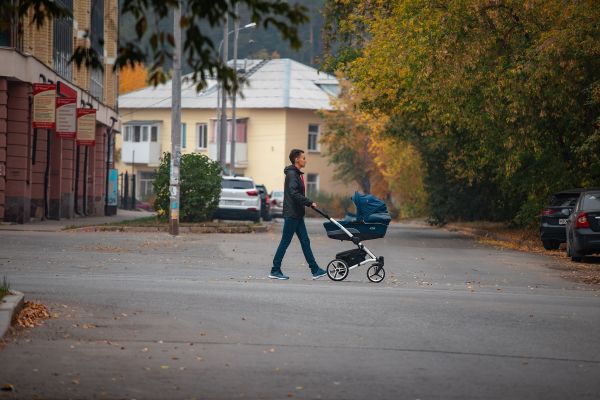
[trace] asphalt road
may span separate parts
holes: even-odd
[[[0,275],[7,275],[13,287],[48,305],[54,317],[42,326],[17,333],[0,351],[0,385],[13,384],[13,392],[0,392],[0,399],[24,398],[199,399],[286,399],[600,399],[600,293],[595,288],[561,279],[561,266],[548,257],[486,247],[456,233],[410,225],[393,225],[384,239],[367,242],[370,249],[386,258],[387,277],[382,284],[368,283],[364,266],[352,271],[346,282],[312,281],[297,240],[291,245],[282,267],[290,281],[273,281],[266,278],[279,237],[280,223],[272,232],[262,234],[216,235],[183,235],[175,239],[165,234],[0,232]],[[308,221],[315,257],[324,266],[335,253],[352,247],[326,238],[320,220]]]

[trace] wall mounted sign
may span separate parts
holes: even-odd
[[[77,128],[76,141],[78,145],[84,145],[95,146],[96,121],[96,109],[86,108],[77,108]]]
[[[64,83],[60,81],[58,81],[56,90],[57,90],[57,96],[64,97],[75,98],[76,100],[77,96],[77,92]]]
[[[76,107],[77,100],[76,98],[62,97],[56,97],[56,135],[59,137],[73,139],[76,137],[77,131],[77,105]]]
[[[51,84],[33,83],[33,90],[33,128],[51,129],[55,128],[56,86],[55,84]]]

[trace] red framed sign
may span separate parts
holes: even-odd
[[[58,97],[56,100],[56,135],[59,137],[71,139],[76,138],[77,130],[77,105],[76,107],[77,100],[76,98],[62,97]]]
[[[84,145],[95,146],[96,117],[96,109],[86,108],[77,108],[77,124],[76,143],[80,145]]]
[[[56,88],[55,84],[34,83],[33,86],[33,128],[51,129],[55,129]]]

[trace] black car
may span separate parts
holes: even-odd
[[[591,190],[582,192],[576,204],[574,211],[568,219],[566,227],[567,243],[567,255],[574,261],[581,261],[582,257],[589,254],[600,253],[600,190]]]
[[[265,185],[257,184],[256,187],[258,191],[261,198],[261,216],[264,221],[269,221],[272,219],[270,207],[271,207],[271,204],[267,189],[266,189]]]
[[[571,214],[580,195],[586,189],[572,189],[559,192],[551,196],[548,204],[542,211],[540,223],[540,237],[545,249],[550,250],[558,249],[561,243],[566,242],[565,226],[568,218]]]

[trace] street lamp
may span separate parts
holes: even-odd
[[[227,123],[226,112],[226,93],[222,89],[221,83],[219,80],[217,94],[217,121],[219,121],[218,150],[218,157],[221,165],[224,169],[226,162]],[[228,56],[227,45],[227,41],[228,37],[231,33],[235,33],[234,46],[234,70],[237,78],[237,41],[239,31],[255,27],[257,25],[254,21],[239,28],[237,19],[234,23],[235,28],[225,34],[219,45],[218,50],[219,55],[222,56],[223,63],[226,65]],[[234,91],[233,104],[233,119],[232,142],[231,150],[233,155],[231,165],[230,172],[234,174],[235,170],[235,161],[234,150],[235,136],[237,132],[236,122],[235,99],[236,94]],[[225,28],[226,32],[228,25],[226,19]],[[220,53],[223,46],[223,54]]]

